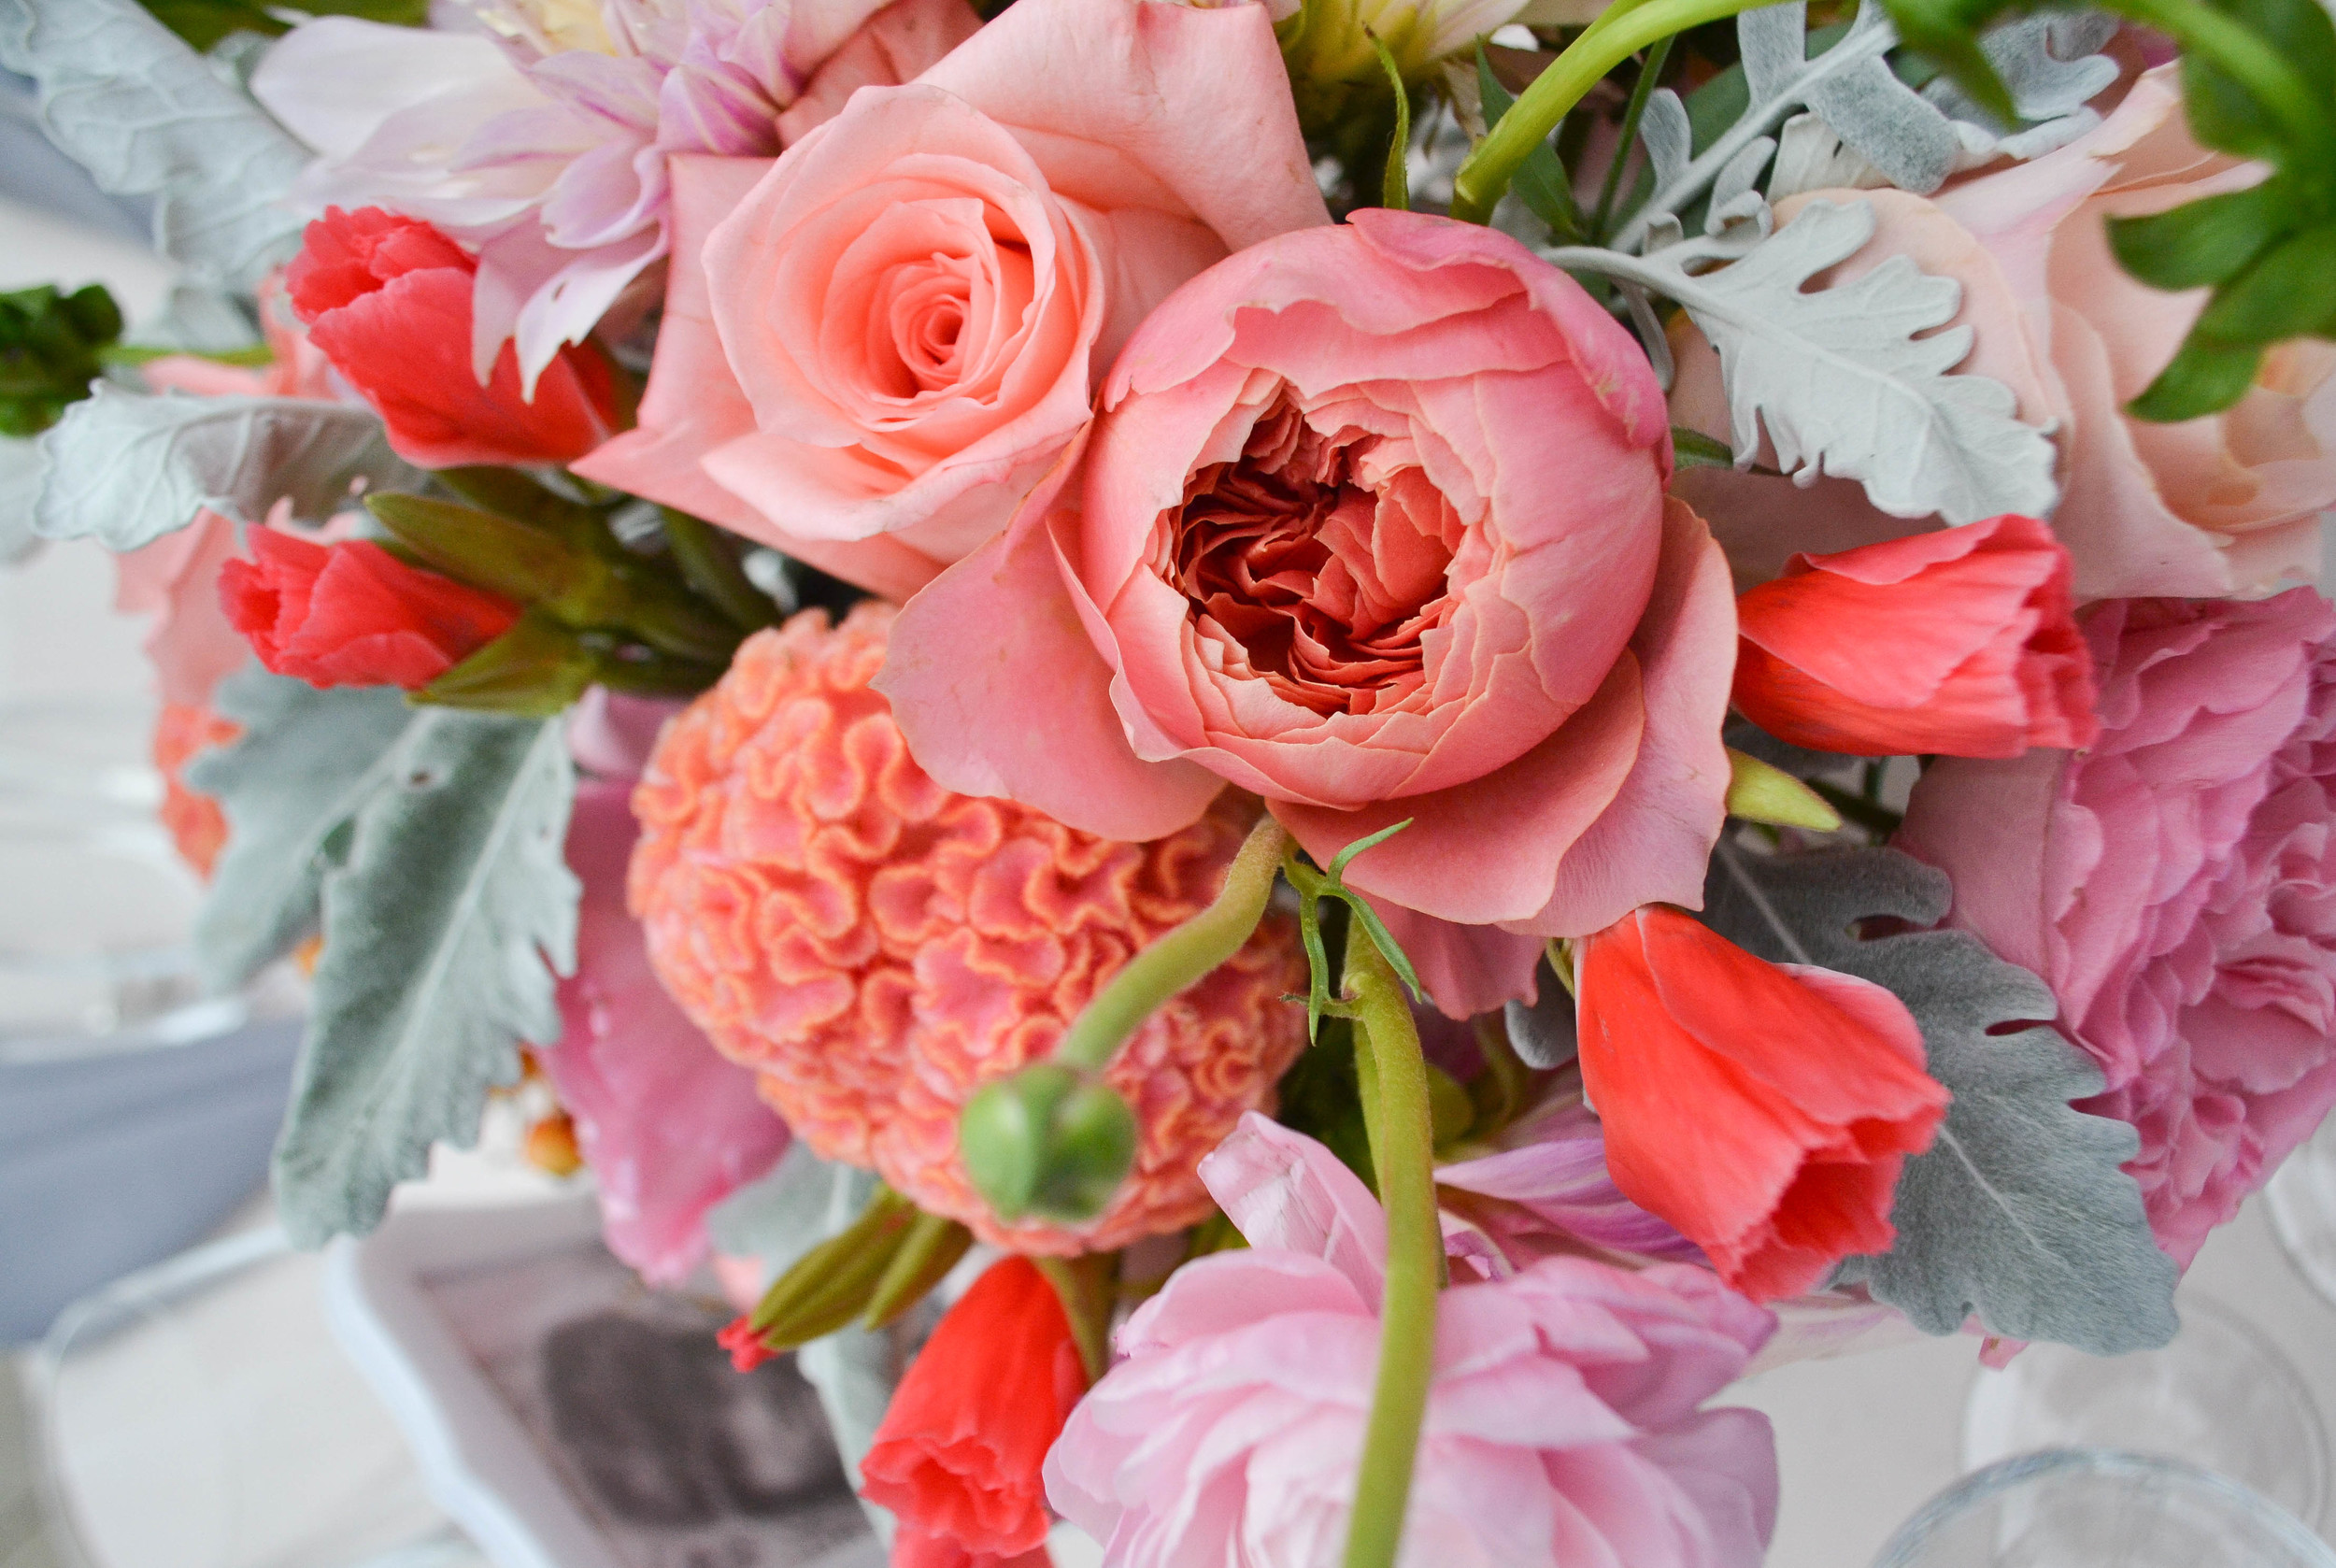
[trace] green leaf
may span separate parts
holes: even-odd
[[[88,396],[91,383],[105,371],[105,351],[121,335],[123,319],[107,291],[93,283],[68,295],[49,285],[0,294],[0,435],[21,438],[35,435],[53,425],[70,405]]]
[[[2267,345],[2286,338],[2323,332],[2336,333],[2336,221],[2288,236],[2269,249],[2238,278],[2218,291],[2193,328],[2194,337],[2219,345]]]
[[[390,450],[380,420],[366,408],[308,400],[137,394],[102,383],[39,438],[49,478],[34,517],[37,532],[53,539],[93,536],[115,551],[133,549],[188,524],[205,506],[246,523],[260,520],[278,498],[290,498],[295,517],[320,521],[349,501],[353,488],[420,483],[421,475]]]
[[[1383,39],[1367,26],[1365,30],[1385,74],[1394,100],[1395,122],[1384,170],[1381,207],[1394,210],[1409,210],[1407,163],[1410,141],[1410,101],[1398,63]]]
[[[2221,345],[2203,340],[2194,331],[2170,363],[2145,390],[2126,406],[2134,417],[2158,422],[2176,422],[2215,413],[2236,403],[2253,383],[2266,352],[2260,345]]]
[[[2178,1270],[2153,1241],[2137,1184],[2119,1168],[2139,1152],[2139,1136],[2129,1124],[2075,1111],[2069,1103],[2101,1091],[2100,1069],[2048,1024],[2058,1005],[2037,976],[1996,957],[1966,932],[1924,929],[1860,941],[1860,923],[1887,919],[1928,929],[1944,917],[1952,893],[1945,876],[1887,848],[1831,849],[1766,858],[1724,844],[1716,855],[1702,919],[1739,945],[1773,962],[1812,963],[1881,984],[1903,1001],[1922,1031],[1931,1074],[1955,1095],[1933,1148],[1906,1162],[1892,1212],[1898,1242],[1886,1256],[1853,1260],[1845,1271],[1930,1334],[1954,1333],[1973,1312],[1996,1335],[2065,1343],[2095,1355],[2163,1346],[2178,1328],[2172,1299]]]
[[[273,1173],[277,1202],[288,1230],[304,1246],[375,1226],[396,1182],[423,1173],[434,1141],[474,1141],[486,1089],[519,1078],[518,1041],[551,1044],[560,1034],[554,979],[574,970],[578,883],[564,862],[564,836],[576,780],[561,723],[420,709],[392,748],[382,779],[357,807],[322,881],[324,948],[315,978],[314,1010]]]
[[[2006,7],[1987,0],[1882,0],[1903,45],[1937,63],[1964,93],[2001,124],[2016,123],[2018,116],[2011,93],[1979,43],[1975,34],[1987,17]]]
[[[1511,188],[1527,208],[1545,222],[1560,242],[1574,243],[1585,236],[1584,225],[1563,166],[1553,144],[1545,139],[1528,155],[1511,180]],[[1484,116],[1488,127],[1498,123],[1516,101],[1493,74],[1481,43],[1477,51],[1477,79]]]
[[[1676,465],[1680,467],[1710,466],[1730,467],[1733,465],[1733,450],[1729,445],[1688,427],[1673,425],[1672,435]]]
[[[392,688],[315,689],[297,679],[270,674],[254,664],[221,683],[213,701],[219,712],[244,730],[235,743],[199,756],[185,771],[188,787],[220,800],[231,831],[196,923],[193,942],[205,983],[221,991],[240,986],[317,929],[327,853],[363,803],[386,784],[399,740],[415,716],[401,692]]]
[[[1351,1028],[1346,1019],[1331,1019],[1320,1038],[1299,1057],[1277,1086],[1277,1120],[1319,1141],[1375,1191],[1375,1177],[1360,1099]]]
[[[2192,133],[2200,143],[2216,150],[2287,166],[2297,152],[2278,118],[2248,88],[2197,50],[2185,52],[2182,66],[2186,114]],[[2325,100],[2336,97],[2336,27],[2317,0],[2217,0],[2212,7],[2253,32],[2302,78],[2307,91],[2315,91]]]
[[[2237,276],[2292,225],[2290,205],[2295,196],[2286,181],[2276,178],[2247,189],[2216,194],[2150,216],[2108,219],[2108,235],[2114,254],[2128,274],[2158,289],[2175,291],[2224,283]]]
[[[416,694],[416,701],[474,711],[549,719],[566,711],[595,680],[600,660],[580,636],[536,609],[530,609],[506,632],[438,677]]]
[[[207,50],[238,30],[272,36],[288,30],[277,7],[264,7],[250,0],[141,0],[147,11],[196,50]],[[301,0],[296,10],[313,16],[352,16],[382,23],[420,27],[428,21],[428,0]]]

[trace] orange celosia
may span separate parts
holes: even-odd
[[[241,728],[206,706],[165,702],[159,714],[151,746],[152,762],[164,779],[165,793],[160,810],[161,820],[182,859],[207,879],[228,835],[228,824],[217,801],[187,788],[180,777],[185,765],[201,751],[231,743],[242,734]]]
[[[1269,1105],[1275,1079],[1303,1044],[1303,1013],[1279,999],[1303,986],[1303,962],[1288,921],[1272,918],[1233,960],[1170,1002],[1132,1036],[1106,1075],[1135,1112],[1142,1132],[1132,1174],[1107,1212],[1083,1227],[997,1223],[969,1184],[957,1147],[957,1117],[976,1089],[1047,1052],[1100,985],[1136,951],[1214,899],[1245,826],[1229,805],[1178,834],[1141,846],[1078,833],[1014,802],[960,796],[939,787],[911,759],[885,698],[868,684],[882,665],[893,609],[866,603],[834,628],[814,611],[745,642],[724,679],[666,729],[633,805],[644,829],[632,866],[631,898],[663,984],[727,1056],[761,1070],[763,1093],[820,1156],[871,1166],[926,1210],[964,1220],[986,1239],[1026,1252],[1099,1250],[1195,1222],[1212,1207],[1194,1168],[1248,1109]]]
[[[1950,1096],[1926,1071],[1922,1034],[1902,1002],[1880,985],[1824,969],[1763,962],[1674,908],[1651,905],[1581,943],[1578,1045],[1585,1089],[1602,1123],[1609,1171],[1622,1192],[1700,1245],[1730,1285],[1760,1302],[1811,1290],[1842,1257],[1887,1251],[1895,1235],[1888,1215],[1903,1159],[1929,1147]]]
[[[863,1496],[893,1512],[901,1525],[894,1545],[893,1568],[985,1568],[1043,1564],[1049,1524],[1040,1467],[1088,1383],[1061,1299],[1036,1267],[1023,1258],[1009,1258],[990,1267],[946,1315],[903,1378],[862,1465]]]

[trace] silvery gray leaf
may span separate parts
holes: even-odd
[[[139,346],[182,349],[197,353],[227,351],[257,346],[263,341],[255,308],[249,300],[225,291],[180,282],[174,285],[160,314],[138,322],[135,335]]]
[[[303,1246],[373,1228],[397,1181],[423,1174],[434,1141],[475,1142],[486,1090],[518,1081],[520,1040],[550,1045],[560,1036],[555,977],[574,971],[578,883],[564,862],[564,840],[576,778],[563,723],[426,707],[416,712],[390,751],[386,775],[327,844],[322,890],[323,938],[310,1021],[273,1169],[276,1201],[287,1231]]]
[[[2110,57],[2096,52],[2115,36],[2118,19],[2104,11],[2044,13],[2015,20],[1987,31],[1980,45],[2009,93],[2019,120],[2031,125],[2075,114],[2117,79],[2118,66]],[[1927,85],[1922,96],[1953,118],[1998,129],[1989,115],[1944,75]]]
[[[2034,974],[1997,958],[1968,933],[1923,929],[1860,941],[1859,923],[1881,917],[1929,929],[1944,917],[1952,892],[1945,876],[1891,848],[1853,848],[1762,857],[1724,842],[1715,857],[1702,919],[1731,940],[1770,961],[1812,963],[1882,984],[1904,1003],[1922,1031],[1930,1072],[1955,1096],[1933,1148],[1906,1162],[1892,1213],[1899,1238],[1889,1254],[1853,1261],[1845,1272],[1933,1335],[1955,1333],[1972,1313],[1993,1334],[2065,1343],[2097,1356],[2163,1346],[2178,1329],[2172,1299],[2179,1272],[2153,1240],[2137,1184],[2118,1167],[2139,1153],[2138,1133],[2124,1122],[2077,1112],[2069,1103],[2101,1090],[2099,1068],[2046,1022],[2058,1011],[2053,994]]]
[[[1708,234],[1718,234],[1726,225],[1725,213],[1743,197],[1755,192],[1755,184],[1777,145],[1772,137],[1760,136],[1746,144],[1736,156],[1715,178],[1710,192],[1710,211],[1705,227]]]
[[[214,707],[244,732],[234,744],[198,756],[184,772],[188,786],[221,802],[231,831],[196,922],[194,940],[200,972],[215,992],[238,988],[319,927],[322,877],[333,847],[365,801],[386,785],[399,741],[417,711],[391,688],[314,689],[302,680],[273,675],[253,664],[222,681],[214,695]]]
[[[817,1391],[852,1490],[857,1494],[862,1481],[860,1466],[890,1404],[899,1380],[899,1353],[891,1331],[870,1331],[855,1323],[800,1347],[795,1353],[797,1369]],[[896,1525],[891,1511],[862,1497],[862,1505],[879,1540],[889,1546]]]
[[[61,421],[38,439],[50,467],[35,526],[47,538],[95,537],[116,551],[135,549],[191,522],[197,509],[206,506],[246,523],[260,520],[279,497],[290,497],[295,517],[320,521],[349,501],[353,488],[406,488],[420,484],[420,475],[390,450],[381,422],[370,410],[346,405],[294,399],[137,394],[100,382],[92,397],[70,406]]]
[[[1684,179],[1690,159],[1692,134],[1688,115],[1680,97],[1670,89],[1660,89],[1650,94],[1643,109],[1639,131],[1659,189]]]
[[[1536,999],[1531,1004],[1514,1001],[1504,1004],[1503,1024],[1512,1048],[1528,1066],[1544,1071],[1561,1067],[1574,1061],[1579,1050],[1574,995],[1556,977],[1545,950],[1535,971]]]
[[[1909,88],[1877,57],[1851,69],[1827,75],[1812,83],[1804,98],[1810,108],[1823,117],[1843,141],[1901,189],[1926,194],[1938,190],[1954,168],[1960,143],[1949,121]],[[1880,15],[1878,3],[1867,9]]]
[[[1805,192],[1827,189],[1872,189],[1890,183],[1877,168],[1843,142],[1819,115],[1806,111],[1788,120],[1781,130],[1773,171],[1766,193],[1771,204]]]
[[[41,124],[53,142],[86,167],[100,189],[114,194],[153,194],[156,247],[184,267],[193,281],[248,293],[296,249],[303,221],[277,202],[309,157],[306,150],[214,67],[131,0],[0,0],[0,63],[38,83]]]
[[[43,484],[43,466],[36,440],[0,436],[0,565],[12,565],[30,559],[41,543],[34,528],[35,510]]]

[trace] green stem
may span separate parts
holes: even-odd
[[[706,597],[741,628],[750,632],[777,622],[777,605],[755,588],[713,526],[689,514],[661,506],[666,541],[686,582]]]
[[[2288,134],[2300,145],[2336,141],[2336,115],[2324,99],[2316,98],[2279,52],[2245,25],[2195,0],[2105,0],[2105,7],[2144,22],[2175,38],[2186,52],[2201,56],[2236,80],[2278,118]]]
[[[1643,114],[1670,52],[1673,39],[1667,36],[1654,45],[1644,64],[1628,101],[1614,156],[1605,176],[1590,231],[1592,236],[1602,245],[1609,236],[1608,223]]]
[[[1161,1005],[1237,953],[1262,919],[1289,836],[1269,814],[1261,814],[1230,867],[1224,887],[1214,902],[1139,951],[1090,1001],[1061,1037],[1051,1060],[1089,1073],[1107,1067],[1119,1045]]]
[[[1626,7],[1619,0],[1533,81],[1460,167],[1456,176],[1451,217],[1471,221],[1485,222],[1521,164],[1556,128],[1580,99],[1615,66],[1662,38],[1766,4],[1770,0],[1638,0]]]
[[[1416,1027],[1399,978],[1376,945],[1358,932],[1349,934],[1345,963],[1346,991],[1355,1008],[1358,1069],[1379,1190],[1388,1217],[1388,1267],[1383,1297],[1380,1354],[1346,1546],[1345,1568],[1391,1568],[1398,1557],[1416,1456],[1432,1379],[1438,1293],[1444,1282],[1444,1253],[1433,1178],[1432,1118],[1427,1073]]]

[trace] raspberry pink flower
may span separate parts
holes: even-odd
[[[958,1115],[976,1089],[1047,1053],[1101,984],[1136,951],[1214,899],[1246,824],[1230,808],[1147,845],[1081,834],[1025,806],[947,791],[912,761],[884,697],[873,690],[894,611],[869,602],[834,628],[817,611],[747,640],[723,680],[664,731],[634,805],[645,829],[631,869],[631,896],[660,975],[683,1008],[732,1059],[761,1069],[762,1091],[819,1156],[871,1167],[925,1209],[963,1220],[984,1238],[1028,1252],[1104,1249],[1199,1220],[1211,1206],[1193,1168],[1246,1111],[1271,1103],[1275,1082],[1303,1043],[1303,1013],[1280,999],[1303,985],[1303,964],[1287,922],[1271,919],[1237,956],[1163,1007],[1123,1048],[1106,1077],[1134,1109],[1142,1133],[1132,1173],[1109,1210],[1084,1227],[997,1223],[971,1187],[957,1149]]]

